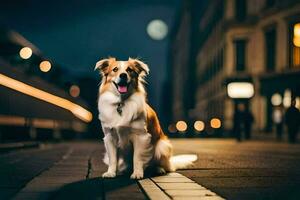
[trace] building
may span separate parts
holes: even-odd
[[[272,114],[274,106],[282,104],[287,107],[291,98],[296,98],[299,106],[300,86],[300,2],[296,0],[287,0],[283,1],[275,0],[211,0],[208,4],[198,24],[198,35],[200,42],[196,43],[198,50],[195,58],[196,62],[196,74],[197,86],[193,113],[201,120],[208,121],[214,117],[220,118],[222,122],[222,127],[227,130],[231,130],[233,125],[232,123],[236,103],[227,96],[226,83],[232,81],[244,81],[251,82],[254,86],[255,94],[250,100],[246,101],[254,116],[255,120],[254,128],[257,130],[268,131],[272,130]]]
[[[172,84],[170,84],[172,89],[171,94],[172,98],[171,113],[173,122],[180,120],[186,120],[190,118],[192,113],[192,109],[195,103],[195,92],[196,86],[195,82],[196,78],[195,73],[196,68],[195,61],[195,57],[197,52],[195,48],[198,46],[193,44],[200,42],[198,40],[198,32],[194,30],[197,29],[196,23],[198,25],[201,14],[198,9],[203,7],[203,1],[183,1],[177,16],[176,24],[173,31],[172,30],[171,40],[169,64],[169,70],[168,70],[171,74],[172,80]]]

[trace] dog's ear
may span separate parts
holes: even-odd
[[[135,68],[137,69],[139,74],[144,75],[148,75],[149,73],[149,69],[148,65],[138,59],[135,59],[129,58],[129,61],[133,63]]]
[[[106,58],[108,59],[103,59],[97,62],[94,69],[95,70],[99,69],[102,74],[103,75],[107,75],[109,66],[112,63],[110,62],[117,60],[114,58]]]

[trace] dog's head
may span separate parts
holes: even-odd
[[[126,61],[119,61],[114,58],[106,58],[108,59],[103,59],[97,62],[95,68],[100,70],[102,77],[102,81],[101,88],[102,92],[107,91],[105,90],[110,90],[121,96],[129,96],[136,91],[143,90],[144,77],[149,73],[149,69],[147,65],[138,59],[134,59],[130,58]]]

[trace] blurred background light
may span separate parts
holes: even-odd
[[[228,96],[232,98],[251,98],[254,94],[254,87],[252,83],[246,82],[232,82],[227,85],[227,88]]]
[[[39,66],[39,67],[42,72],[47,72],[51,70],[51,63],[50,62],[45,60],[46,61],[42,61]]]
[[[293,39],[293,43],[296,47],[300,47],[300,37],[294,37]]]
[[[7,87],[22,93],[36,98],[41,100],[52,104],[70,111],[71,112],[78,118],[85,122],[89,122],[93,119],[92,113],[80,106],[68,100],[52,94],[44,91],[22,82],[9,77],[2,74],[0,74],[0,85]]]
[[[175,124],[170,124],[168,127],[168,131],[171,133],[176,133],[177,131]]]
[[[19,54],[22,59],[28,59],[32,56],[32,52],[31,48],[27,47],[23,47],[20,51]]]
[[[210,126],[213,128],[217,129],[221,127],[221,120],[217,118],[212,118],[210,121]]]
[[[282,101],[282,96],[278,93],[274,93],[276,94],[273,94],[271,98],[271,102],[273,106],[277,106],[281,105]]]
[[[180,132],[185,132],[187,129],[187,123],[184,121],[178,121],[176,124],[176,129]]]
[[[150,37],[155,40],[161,40],[165,38],[167,36],[168,32],[168,28],[167,24],[163,21],[159,19],[155,19],[150,22],[147,27],[147,32]]]
[[[79,86],[75,85],[72,85],[69,90],[70,95],[73,97],[78,97],[80,94],[80,90]]]
[[[300,97],[297,97],[296,100],[296,106],[299,110],[300,108]]]
[[[293,43],[296,47],[300,47],[300,23],[298,23],[294,25],[294,30]]]
[[[291,103],[291,91],[288,89],[286,89],[284,93],[283,102],[284,107],[290,107]]]
[[[194,125],[194,129],[199,132],[203,131],[205,127],[205,123],[202,121],[195,121]]]
[[[300,23],[298,23],[294,25],[294,37],[300,37]]]

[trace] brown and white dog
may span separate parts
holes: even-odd
[[[114,58],[108,58],[97,62],[95,68],[100,70],[102,77],[102,81],[99,90],[98,108],[99,112],[99,116],[104,134],[104,142],[106,150],[104,161],[108,166],[108,170],[102,176],[106,178],[111,178],[128,170],[133,168],[132,179],[138,179],[143,178],[145,168],[149,166],[158,170],[160,173],[169,171],[173,171],[179,168],[184,168],[193,163],[197,158],[196,156],[185,159],[176,159],[176,157],[172,157],[172,146],[167,137],[162,130],[157,116],[154,110],[146,103],[146,93],[144,87],[144,78],[149,72],[148,66],[140,60],[130,58],[126,61],[119,61]]]

